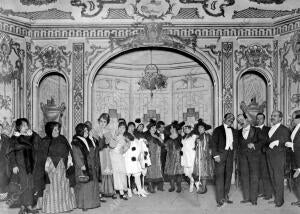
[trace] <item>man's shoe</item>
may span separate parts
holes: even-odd
[[[259,194],[257,197],[259,198],[262,197],[267,197],[263,194]]]
[[[275,201],[269,201],[268,204],[275,204]]]
[[[232,204],[234,202],[228,199],[224,199],[226,200],[223,202],[230,204]]]
[[[295,201],[297,202],[292,202],[291,205],[294,206],[299,206],[300,205],[300,201]]]
[[[225,204],[224,203],[223,201],[219,201],[218,203],[217,201],[217,207],[221,207]]]
[[[252,205],[256,206],[257,205],[257,201],[251,202],[252,204]]]
[[[280,207],[284,204],[282,203],[278,204],[276,204],[275,207]]]
[[[250,203],[252,201],[248,200],[244,200],[240,201],[240,203]]]
[[[264,200],[268,200],[272,199],[272,196],[267,196],[263,197]]]

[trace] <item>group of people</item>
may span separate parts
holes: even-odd
[[[109,125],[111,117],[106,113],[102,113],[98,119],[98,123],[94,125],[89,121],[75,125],[75,134],[70,143],[61,133],[61,124],[55,121],[47,122],[45,126],[45,137],[41,138],[37,133],[31,130],[29,121],[25,118],[16,119],[14,134],[9,137],[1,133],[0,142],[0,200],[5,200],[10,208],[20,207],[20,213],[36,213],[40,211],[44,213],[56,213],[67,212],[77,208],[84,210],[100,207],[101,203],[106,202],[105,197],[118,198],[126,200],[135,194],[141,197],[146,197],[150,193],[158,191],[164,191],[164,182],[168,181],[170,185],[169,192],[181,192],[182,178],[185,174],[186,179],[190,185],[190,193],[196,188],[197,193],[204,194],[207,190],[206,186],[207,180],[213,178],[213,160],[211,156],[210,144],[211,136],[205,131],[212,128],[200,119],[195,126],[187,125],[183,122],[175,121],[166,126],[164,122],[151,120],[145,126],[140,119],[128,123],[123,119],[119,119],[117,130],[112,130]],[[3,128],[0,123],[0,134]]]
[[[232,204],[234,202],[229,199],[229,194],[233,169],[234,158],[237,164],[238,174],[241,186],[243,200],[240,203],[250,203],[256,206],[258,198],[261,197],[266,200],[270,200],[274,195],[274,200],[267,202],[275,204],[275,207],[281,207],[284,203],[284,187],[285,173],[287,168],[293,169],[293,177],[297,201],[292,203],[293,206],[300,206],[300,202],[299,198],[300,194],[300,129],[300,111],[294,112],[292,120],[293,124],[293,131],[282,124],[283,116],[282,112],[278,111],[274,111],[271,115],[271,127],[265,126],[265,115],[261,113],[256,114],[256,124],[251,124],[249,119],[245,113],[237,115],[237,121],[241,129],[237,130],[232,127],[235,119],[234,114],[228,113],[224,116],[223,125],[216,128],[213,133],[211,143],[212,154],[215,164],[215,177],[217,206],[222,207],[224,203]]]
[[[227,113],[224,117],[223,124],[214,129],[211,136],[207,131],[213,128],[201,119],[194,125],[174,121],[168,125],[161,121],[150,120],[145,126],[140,119],[128,123],[123,119],[118,119],[118,126],[116,130],[109,129],[110,117],[108,113],[102,113],[94,127],[90,121],[78,124],[75,128],[75,134],[70,143],[61,133],[61,124],[54,121],[45,124],[45,137],[41,138],[38,134],[30,129],[29,121],[25,118],[16,119],[14,134],[10,137],[0,134],[0,197],[11,207],[20,207],[20,213],[34,213],[40,210],[45,213],[54,213],[67,212],[77,208],[85,210],[99,207],[101,203],[106,202],[105,196],[116,199],[118,194],[120,199],[127,200],[135,194],[141,197],[146,197],[150,193],[158,191],[164,191],[164,182],[168,180],[170,187],[167,191],[181,193],[182,177],[189,183],[189,192],[193,192],[195,187],[197,193],[202,194],[207,192],[206,181],[214,179],[215,185],[217,206],[222,207],[224,203],[234,203],[229,198],[229,194],[235,160],[238,169],[243,199],[240,203],[251,203],[256,206],[259,196],[269,201],[274,195],[274,201],[269,202],[280,208],[284,202],[284,186],[285,170],[288,158],[294,170],[293,178],[295,179],[296,193],[300,195],[300,111],[296,111],[293,115],[294,128],[292,132],[286,127],[281,124],[283,115],[280,111],[274,111],[271,116],[272,127],[265,126],[265,115],[259,112],[256,117],[256,126],[254,126],[244,113],[237,116],[239,130],[232,128],[235,118],[233,114]],[[300,206],[300,201],[298,200],[291,205]],[[3,128],[0,124],[0,133]]]

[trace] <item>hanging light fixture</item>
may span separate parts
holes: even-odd
[[[167,86],[167,77],[161,74],[159,69],[157,65],[152,63],[152,49],[150,49],[150,64],[147,64],[144,70],[144,74],[140,80],[139,79],[138,85],[139,85],[141,90],[150,90],[150,95],[152,99],[153,96],[153,91],[159,89],[166,88]]]

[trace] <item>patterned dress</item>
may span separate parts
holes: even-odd
[[[212,179],[213,177],[213,161],[209,150],[209,146],[211,138],[211,137],[212,136],[207,133],[203,133],[196,141],[196,152],[195,163],[193,173],[193,177],[194,175],[195,179],[199,179],[199,174],[201,179]]]
[[[183,168],[181,165],[181,157],[180,153],[181,149],[180,143],[181,145],[181,137],[179,136],[175,139],[169,138],[166,142],[167,157],[166,158],[165,172],[164,172],[169,178],[174,176],[177,175],[183,174]]]
[[[148,171],[146,177],[146,181],[149,182],[159,182],[163,181],[163,178],[161,168],[161,144],[159,140],[150,135],[149,134],[146,138],[148,142],[149,148],[150,157],[151,161],[151,165],[152,166],[148,167]]]
[[[138,139],[134,139],[134,140],[130,142],[130,147],[125,154],[125,161],[126,171],[127,175],[133,175],[141,173],[142,169],[139,160],[141,152],[141,144]]]
[[[46,171],[48,171],[48,177],[50,181],[50,184],[47,184],[44,193],[41,208],[42,206],[42,212],[47,213],[58,213],[70,211],[76,208],[76,201],[75,196],[74,189],[70,187],[69,181],[66,177],[66,170],[65,165],[62,158],[56,167],[53,163],[51,158],[48,157],[46,163]]]

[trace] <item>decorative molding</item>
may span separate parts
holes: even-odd
[[[268,10],[250,7],[249,8],[242,10],[238,11],[234,11],[234,13],[232,17],[232,19],[243,18],[256,18],[254,19],[261,18],[270,18],[272,19],[280,17],[289,15],[298,14],[300,13],[300,11],[299,9],[289,10]]]
[[[83,0],[71,0],[71,5],[73,6],[80,7],[81,9],[81,16],[84,17],[94,17],[96,16],[102,11],[104,4],[121,4],[126,2],[126,0],[104,0],[106,1],[100,0],[91,0],[87,1]]]
[[[26,42],[26,103],[27,119],[30,121],[32,121],[32,111],[31,113],[32,105],[32,101],[31,90],[32,85],[31,81],[32,73],[31,67],[32,61],[31,44],[32,43]]]
[[[278,67],[279,57],[278,40],[274,40],[273,43],[273,61],[274,59],[273,68],[273,108],[274,110],[278,110],[278,98],[279,94],[278,89],[278,75],[279,69]]]
[[[187,112],[183,112],[183,121],[188,121],[189,116],[190,117],[194,117],[196,123],[197,120],[198,122],[199,116],[199,112],[196,112],[195,108],[187,108]],[[190,125],[195,125],[193,124],[187,124]]]
[[[45,5],[53,3],[54,3],[58,0],[20,0],[21,4],[29,6],[32,5],[38,6]]]
[[[264,45],[257,44],[253,44],[248,46],[242,45],[240,45],[239,50],[235,50],[235,62],[237,65],[236,69],[235,69],[237,72],[250,67],[260,67],[264,68],[268,67],[268,68],[272,69],[272,53],[271,46],[270,44]]]
[[[161,23],[148,23],[143,26],[143,30],[133,35],[131,35],[123,39],[114,38],[114,34],[111,34],[110,39],[110,45],[112,50],[117,46],[123,49],[127,49],[146,46],[164,46],[176,48],[181,49],[185,49],[186,46],[191,46],[195,50],[197,41],[196,34],[191,38],[183,38],[179,36],[168,33],[163,27],[167,24]],[[135,27],[135,25],[132,26]]]
[[[41,67],[42,71],[46,70],[44,69],[56,69],[59,71],[66,70],[69,74],[71,70],[67,67],[69,67],[71,59],[71,51],[67,52],[66,53],[66,48],[65,46],[61,46],[57,47],[51,46],[44,47],[36,46],[35,48],[35,52],[32,53],[33,59],[32,67],[32,71],[34,71]],[[40,65],[39,67],[38,62]]]
[[[84,93],[83,95],[84,89],[84,43],[74,43],[73,46],[73,55],[72,53],[73,59],[72,64],[73,84],[73,129],[71,130],[74,130],[77,124],[82,122],[84,118],[83,119],[84,109]]]
[[[255,2],[259,4],[273,4],[273,3],[277,4],[281,4],[286,0],[251,0],[249,1]]]
[[[223,100],[223,114],[230,113],[234,112],[233,111],[233,42],[222,42],[222,64],[223,84],[223,96],[222,94]]]
[[[176,5],[175,3],[171,3],[171,0],[158,0],[154,1],[144,0],[136,0],[136,4],[130,4],[133,10],[134,15],[143,20],[146,19],[150,19],[152,20],[159,19],[163,20],[165,18],[169,15],[171,16],[174,15],[173,10],[174,6]]]
[[[204,16],[200,16],[197,8],[180,8],[180,9],[177,15],[172,17],[171,19],[204,19]]]
[[[86,71],[88,71],[92,63],[106,48],[100,47],[102,46],[91,45],[90,47],[91,51],[85,51],[85,55],[84,53],[85,59],[85,63]]]
[[[209,0],[180,0],[180,2],[186,4],[190,4],[201,3],[204,10],[207,15],[215,17],[224,16],[225,11],[224,8],[227,7],[231,6],[235,4],[235,0],[225,0],[221,1]]]
[[[146,123],[150,121],[150,119],[155,119],[153,120],[159,121],[160,119],[160,114],[158,114],[157,115],[156,110],[147,110],[147,114],[144,114],[143,117],[143,122]]]
[[[134,17],[128,15],[127,11],[123,8],[109,8],[108,11],[107,16],[103,19],[133,19]]]
[[[42,11],[26,12],[15,12],[12,10],[6,10],[2,8],[0,8],[0,14],[6,15],[6,16],[10,15],[19,17],[26,18],[32,20],[54,19],[69,19],[74,20],[74,18],[71,14],[73,13],[71,12],[67,12],[59,10],[55,8],[53,8],[46,10]]]
[[[219,70],[221,68],[220,61],[221,63],[221,58],[222,54],[220,50],[216,50],[216,45],[206,45],[203,47],[199,47],[199,49],[200,49],[204,52],[208,54],[211,59],[213,59],[214,63]]]

